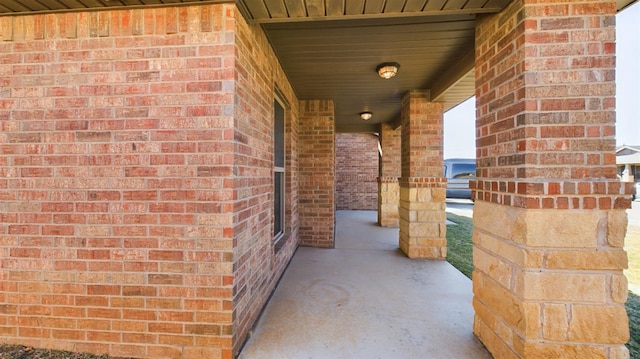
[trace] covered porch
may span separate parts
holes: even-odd
[[[411,357],[411,350],[439,357],[468,357],[463,353],[443,354],[444,346],[478,355],[482,348],[470,328],[496,358],[576,357],[626,358],[627,325],[624,236],[632,188],[617,181],[615,161],[615,13],[633,0],[548,2],[530,0],[448,1],[203,1],[191,0],[127,1],[36,1],[8,0],[0,6],[1,72],[6,79],[0,102],[0,199],[0,256],[5,264],[0,273],[0,335],[4,342],[138,358],[235,358],[295,250],[299,250],[252,340],[260,340],[261,331],[304,346],[305,357],[314,342],[319,350],[338,349],[335,356],[361,352],[361,344],[381,355],[401,346],[400,357]],[[476,159],[473,300],[469,282],[444,262],[423,261],[446,258],[445,191],[447,181],[443,173],[443,112],[476,94]],[[350,235],[335,226],[335,137],[340,132],[376,133],[380,136],[379,226],[399,226],[399,230],[375,227],[373,217]],[[279,299],[295,275],[303,281],[291,288],[297,301],[284,303],[288,313],[316,320],[287,319],[299,328],[263,327]],[[369,230],[392,233],[369,250],[340,238],[376,238]],[[380,72],[392,63],[397,77]],[[386,271],[383,260],[404,267]],[[349,341],[350,347],[339,348],[337,339]],[[288,333],[310,336],[292,340]],[[249,357],[250,341],[242,355]]]
[[[298,249],[240,355],[244,359],[271,358],[389,358],[397,357],[418,358],[492,358],[472,332],[473,314],[471,281],[446,261],[410,260],[398,248],[398,229],[377,226],[376,211],[341,211],[336,211],[336,242],[334,250],[304,247]]]

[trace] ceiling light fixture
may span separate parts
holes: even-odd
[[[371,117],[372,119],[372,112],[366,111],[360,113],[360,118],[365,121],[370,119]]]
[[[389,79],[393,77],[397,74],[400,64],[399,64],[395,62],[386,62],[381,64],[376,67],[376,70],[380,77],[384,79]]]

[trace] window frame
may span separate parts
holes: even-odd
[[[284,102],[277,93],[274,97],[274,102],[273,117],[274,121],[273,130],[273,157],[273,194],[274,198],[273,215],[273,242],[276,243],[286,235],[286,204],[285,200],[286,186],[286,106]],[[281,131],[281,141],[279,142],[275,131]],[[279,164],[277,151],[281,150],[282,159]],[[281,109],[281,119],[278,118],[278,107]],[[280,187],[280,191],[278,194],[278,183]],[[280,127],[278,121],[281,121]]]

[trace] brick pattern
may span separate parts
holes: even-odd
[[[361,133],[337,133],[336,138],[336,210],[377,210],[378,197],[377,181],[379,166],[378,137],[373,134]]]
[[[234,115],[235,121],[234,135],[236,140],[234,187],[234,290],[233,353],[237,354],[298,245],[297,172],[297,131],[298,101],[260,25],[248,25],[240,13],[234,12],[236,44],[238,49],[235,64],[237,72],[235,92],[243,96],[236,104]],[[274,241],[273,202],[274,198],[273,163],[274,100],[276,95],[275,88],[285,104],[285,189],[285,237],[279,240],[277,253]]]
[[[382,150],[382,157],[380,161],[380,177],[400,177],[401,173],[401,126],[394,130],[393,124],[387,123],[380,124],[380,142]]]
[[[298,196],[299,200],[300,244],[306,246],[334,248],[335,219],[335,189],[336,185],[335,164],[335,145],[336,137],[334,119],[334,105],[332,100],[302,100],[299,105],[300,113],[298,135],[299,151],[298,155],[299,173]]]
[[[563,180],[519,180],[515,181],[501,180],[491,180],[480,179],[469,183],[471,187],[475,192],[475,198],[500,204],[518,207],[536,209],[542,208],[565,209],[626,209],[631,207],[631,199],[630,194],[633,190],[633,183],[616,180],[579,181]]]
[[[578,1],[565,4],[537,4],[524,1],[526,5],[526,19],[517,20],[518,12],[512,7],[498,15],[498,21],[479,20],[476,37],[477,161],[479,178],[486,179],[475,185],[475,199],[528,208],[588,208],[595,199],[598,207],[604,209],[630,207],[630,187],[618,188],[618,192],[612,191],[616,180],[615,153],[615,3],[599,1],[595,3]],[[609,180],[607,194],[610,200],[602,199],[601,184],[586,182],[599,182]],[[575,194],[591,196],[586,202],[577,200]],[[558,182],[543,192],[548,180]],[[577,188],[588,188],[591,193],[576,192]],[[596,17],[585,16],[589,12],[600,15]],[[540,194],[548,197],[541,201]]]
[[[476,202],[474,213],[474,331],[495,357],[585,357],[624,358],[629,356],[624,344],[628,339],[628,321],[624,307],[628,288],[622,270],[628,265],[623,246],[630,187],[616,181],[614,126],[614,29],[615,3],[602,1],[577,1],[558,3],[516,0],[499,14],[480,16],[476,31],[477,158],[479,178],[474,185]]]
[[[430,103],[430,91],[421,91],[415,90],[408,93],[403,97],[401,119],[401,177],[406,178],[442,178],[444,174],[443,147],[443,105],[439,103]]]
[[[402,102],[401,121],[401,172],[402,176],[399,180],[400,193],[399,202],[399,247],[410,258],[446,259],[446,179],[444,175],[443,144],[443,104],[430,102],[430,95],[428,91],[411,91],[405,95]]]
[[[292,104],[289,114],[297,113],[296,100],[263,34],[256,27],[248,28],[232,4],[67,13],[0,18],[0,71],[3,75],[0,110],[0,255],[3,265],[0,271],[0,332],[4,342],[130,357],[169,358],[232,358],[293,250],[293,242],[275,259],[272,255],[272,189],[271,118],[274,81]],[[269,74],[258,85],[246,74]],[[236,97],[237,88],[250,93]],[[295,229],[294,219],[287,224]]]

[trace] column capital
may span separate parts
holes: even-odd
[[[447,178],[441,177],[399,177],[398,181],[401,187],[414,188],[446,188],[447,182]]]
[[[398,183],[399,179],[399,177],[393,176],[378,176],[377,179],[378,183]]]
[[[470,186],[473,191],[475,199],[515,207],[535,209],[602,209],[602,210],[631,208],[631,194],[633,183],[614,180],[551,180],[529,179],[518,180],[498,179],[479,179],[470,182]]]

